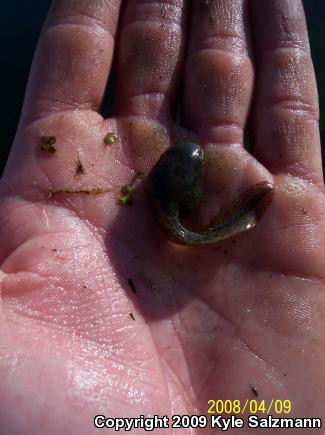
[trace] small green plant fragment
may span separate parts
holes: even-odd
[[[132,195],[135,189],[137,180],[141,177],[142,173],[136,173],[129,184],[121,187],[120,192],[121,195],[118,200],[117,204],[120,206],[131,206],[133,203],[133,197]]]
[[[121,194],[127,196],[127,195],[131,195],[133,192],[135,188],[136,187],[132,184],[128,185],[122,186],[121,191],[120,189]]]
[[[53,153],[57,151],[57,149],[55,146],[56,141],[56,137],[54,136],[41,136],[40,140],[41,142],[41,149],[47,152]]]
[[[131,206],[133,203],[133,199],[132,194],[135,188],[134,184],[132,182],[128,185],[125,185],[121,187],[120,191],[121,195],[118,200],[118,205],[123,206],[128,205],[126,206]]]
[[[113,132],[108,132],[105,137],[104,139],[104,143],[107,145],[112,145],[117,139],[117,135]]]
[[[121,206],[131,206],[133,203],[133,199],[131,195],[124,195],[126,196],[121,196],[118,200],[118,205]]]

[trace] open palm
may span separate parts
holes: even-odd
[[[120,1],[54,1],[36,53],[22,116],[12,152],[1,182],[0,363],[0,434],[94,434],[93,418],[98,414],[108,417],[137,417],[144,415],[207,414],[213,400],[267,401],[289,399],[292,403],[292,416],[323,416],[325,332],[324,265],[325,204],[319,144],[317,95],[301,2],[251,1],[248,7],[245,1],[194,1],[190,11],[188,1],[124,1],[118,38],[116,32]],[[193,138],[204,146],[206,159],[205,197],[194,223],[204,227],[222,204],[255,183],[267,179],[275,185],[275,199],[255,229],[227,241],[204,247],[180,247],[169,242],[159,231],[149,211],[146,195],[146,175],[165,148],[185,137]],[[117,63],[114,117],[106,120],[98,114],[115,50]],[[119,205],[120,188],[134,180],[133,206]],[[250,108],[251,155],[243,148],[243,132]],[[55,153],[48,152],[39,145],[45,136],[55,136]],[[181,128],[173,121],[181,92]],[[186,429],[159,429],[156,433],[186,433]],[[253,77],[253,59],[257,74]]]

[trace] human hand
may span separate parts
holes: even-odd
[[[0,366],[0,426],[6,434],[91,434],[95,414],[111,417],[136,417],[142,415],[207,414],[209,399],[292,400],[292,416],[323,416],[324,311],[324,192],[319,143],[317,94],[303,12],[299,1],[250,1],[250,25],[244,2],[195,1],[190,12],[188,2],[124,2],[119,35],[115,36],[120,2],[85,1],[54,1],[35,56],[21,121],[10,158],[1,183]],[[265,179],[273,182],[276,192],[273,202],[255,229],[230,240],[207,247],[179,247],[167,241],[159,232],[147,205],[145,176],[166,147],[185,137],[192,137],[204,146],[206,159],[206,187],[202,206],[195,219],[203,227],[221,205],[251,185]],[[117,61],[114,116],[105,120],[99,113],[114,53]],[[132,208],[118,205],[120,189],[139,173]],[[56,136],[56,153],[48,153],[39,146],[43,136]],[[243,148],[244,129],[249,113],[252,142],[251,155]],[[181,127],[173,121],[181,92]],[[108,133],[117,135],[112,144],[103,143]]]

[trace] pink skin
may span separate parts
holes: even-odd
[[[118,39],[116,32],[120,1],[58,0],[53,3],[35,57],[20,124],[6,170],[1,182],[0,233],[0,416],[1,434],[87,435],[99,432],[92,427],[94,415],[116,416],[207,414],[209,399],[256,399],[253,388],[258,392],[258,400],[285,399],[292,400],[292,416],[316,416],[324,418],[325,304],[325,202],[320,153],[317,94],[303,11],[299,0],[250,0],[249,9],[245,1],[194,1],[190,12],[186,1],[125,0]],[[149,211],[145,190],[146,177],[139,180],[132,208],[117,206],[120,186],[129,183],[136,171],[146,175],[165,147],[180,137],[194,137],[204,146],[207,159],[206,190],[202,208],[193,219],[198,226],[208,222],[223,201],[236,196],[252,184],[266,179],[275,184],[276,192],[273,202],[255,229],[231,240],[204,247],[187,248],[173,245],[161,235]],[[98,114],[115,50],[117,65],[114,117],[105,120]],[[41,135],[56,135],[57,153],[50,154],[40,150]],[[243,127],[251,114],[252,155],[243,149]],[[183,94],[182,128],[174,126],[172,118],[180,90]],[[108,191],[95,194],[62,193],[49,198],[49,190],[94,189],[100,187]],[[113,145],[103,145],[103,137],[111,130],[119,136]],[[78,157],[86,173],[76,175]],[[185,434],[185,429],[167,432]]]

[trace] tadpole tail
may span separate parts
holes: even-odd
[[[253,228],[262,217],[273,200],[274,194],[274,186],[266,180],[250,187],[234,200],[222,208],[211,222],[206,230],[210,235],[214,233],[220,238],[217,240],[222,240]]]
[[[178,210],[176,206],[164,213],[160,213],[159,225],[168,238],[175,243],[183,245],[196,245],[212,243],[227,239],[254,227],[264,214],[273,199],[274,193],[274,188],[272,184],[266,181],[264,181],[252,186],[233,201],[222,208],[206,229],[200,232],[196,232],[189,230],[183,226],[179,219]]]

